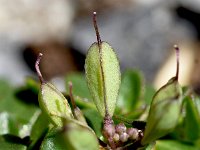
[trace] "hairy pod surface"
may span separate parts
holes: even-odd
[[[166,135],[174,129],[178,122],[179,117],[181,109],[182,90],[181,87],[176,79],[177,78],[171,78],[173,79],[169,80],[167,84],[160,88],[153,98],[150,108],[149,117],[148,115],[147,123],[142,141],[142,144],[147,144],[154,141],[159,138]]]
[[[97,43],[91,44],[93,45],[89,48],[85,63],[86,80],[88,85],[88,87],[94,102],[98,110],[103,117],[105,116],[106,112],[107,111],[110,116],[112,116],[114,112],[117,98],[121,81],[121,77],[119,63],[117,56],[111,46],[106,42],[101,42],[99,46]]]
[[[73,115],[70,107],[67,100],[63,95],[63,94],[56,89],[51,83],[45,82],[41,84],[41,89],[39,93],[39,104],[42,110],[48,117],[53,124],[58,126],[62,126],[62,118],[58,116],[63,116],[73,118]]]

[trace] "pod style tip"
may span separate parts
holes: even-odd
[[[39,79],[41,83],[44,83],[44,80],[41,73],[39,66],[41,59],[43,55],[42,53],[39,53],[37,59],[35,63],[35,68]]]
[[[176,73],[176,77],[175,75],[176,80],[178,80],[179,74],[179,56],[180,50],[178,46],[178,44],[177,46],[175,43],[174,48],[176,52],[176,60],[177,64]]]

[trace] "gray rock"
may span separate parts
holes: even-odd
[[[22,44],[17,43],[19,42],[14,42],[10,40],[7,37],[3,36],[5,37],[0,36],[0,75],[1,79],[3,78],[7,80],[14,85],[20,85],[25,82],[24,81],[26,76],[32,76],[33,74],[27,67],[25,63],[23,61],[22,55],[20,55],[20,49],[22,48]]]
[[[159,67],[168,55],[169,51],[166,51],[172,47],[175,43],[186,40],[193,40],[193,30],[190,25],[183,21],[179,20],[175,18],[174,14],[170,12],[171,9],[167,6],[159,5],[155,5],[150,7],[142,6],[135,7],[132,11],[121,10],[109,11],[103,13],[98,15],[98,20],[99,28],[102,40],[108,41],[116,51],[119,57],[121,64],[122,70],[129,68],[136,68],[142,70],[149,81],[151,81]],[[81,19],[77,21],[74,27],[72,37],[73,44],[76,48],[81,50],[82,52],[86,53],[89,47],[92,43],[96,41],[96,36],[93,27],[91,16],[90,17]]]

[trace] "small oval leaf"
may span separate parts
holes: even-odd
[[[48,131],[49,123],[47,118],[45,114],[44,116],[44,113],[41,113],[38,117],[32,128],[30,135],[31,145],[30,143],[29,149],[33,149],[37,141]]]
[[[195,103],[195,100],[199,100],[197,99],[192,99],[188,97],[187,96],[185,100],[186,104],[185,105],[186,109],[186,113],[184,121],[185,123],[185,131],[187,136],[187,140],[191,141],[192,142],[193,142],[199,139],[200,137],[200,117],[197,107]]]
[[[52,128],[47,134],[43,140],[40,146],[40,150],[63,150],[68,149],[66,146],[61,143],[59,138],[58,137],[58,136],[60,133],[61,128]]]
[[[78,123],[74,120],[65,120],[65,124],[66,123],[63,127],[55,128],[55,127],[50,130],[47,134],[42,143],[40,147],[41,150],[50,150],[48,149],[62,150],[66,149],[67,150],[98,150],[99,146],[98,140],[93,131],[89,128]]]
[[[72,122],[70,124],[70,122],[66,124],[65,129],[63,133],[61,133],[61,140],[59,141],[63,141],[63,143],[66,147],[67,148],[71,150],[98,150],[99,148],[99,144],[97,138],[93,132],[87,128],[83,126],[81,126]]]

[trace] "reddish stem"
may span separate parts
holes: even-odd
[[[97,21],[97,16],[96,18],[97,13],[95,12],[93,12],[93,21],[94,27],[96,34],[98,44],[99,48],[101,43],[101,38],[98,30]]]
[[[72,91],[73,87],[73,85],[71,81],[69,83],[68,81],[69,87],[69,94],[72,105],[73,109],[75,109],[77,107],[75,103],[75,102]]]
[[[40,71],[39,65],[42,57],[44,55],[41,53],[40,52],[35,63],[35,68],[39,79],[41,83],[44,83],[44,80]]]
[[[112,119],[109,115],[110,114],[106,114],[104,118],[103,124],[104,124],[103,129],[103,133],[104,137],[108,140],[109,147],[110,146],[113,150],[116,149],[116,146],[114,141],[113,138],[115,132],[115,128],[114,123]]]
[[[176,60],[177,64],[176,73],[175,79],[178,80],[179,74],[179,59],[180,55],[179,57],[180,51],[180,50],[178,46],[176,45],[174,45],[174,48],[176,52]]]
[[[95,12],[93,12],[93,22],[96,33],[97,41],[99,49],[100,63],[102,78],[102,79],[104,90],[105,91],[106,91],[105,82],[104,76],[104,72],[102,64],[102,50],[101,43],[102,43],[98,29],[97,22],[97,16],[96,18],[97,13]],[[106,93],[104,92],[104,97],[105,111],[105,116],[109,116],[107,103],[106,102]]]

